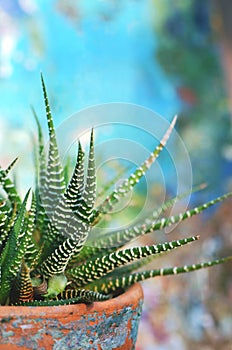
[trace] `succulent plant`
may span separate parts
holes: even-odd
[[[231,256],[208,262],[185,266],[148,270],[137,272],[140,267],[145,265],[152,258],[166,252],[198,240],[200,236],[195,236],[154,245],[125,247],[127,243],[138,237],[180,222],[229,197],[232,193],[226,194],[188,211],[169,217],[159,218],[180,196],[169,200],[142,222],[125,229],[100,233],[94,232],[93,228],[98,225],[104,215],[109,214],[114,206],[136,185],[159,155],[166,143],[176,122],[176,116],[173,120],[161,141],[144,163],[100,202],[96,205],[96,180],[94,146],[94,134],[92,129],[89,149],[87,171],[85,172],[85,154],[79,141],[77,160],[70,180],[68,182],[66,169],[62,166],[59,155],[54,126],[44,81],[42,76],[42,83],[49,133],[49,146],[48,155],[46,159],[42,130],[36,114],[34,113],[38,129],[38,146],[36,150],[37,158],[35,190],[29,190],[22,201],[16,187],[9,174],[16,161],[12,162],[6,170],[0,168],[0,181],[3,191],[1,195],[0,212],[0,256],[1,276],[0,305],[58,305],[82,302],[87,303],[106,300],[121,292],[126,288],[139,281],[157,276],[184,273],[223,263],[231,259]],[[109,189],[109,183],[104,188]]]

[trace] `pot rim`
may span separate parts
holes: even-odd
[[[53,306],[0,306],[0,318],[8,318],[20,316],[28,316],[26,315],[34,316],[40,314],[41,317],[47,317],[55,314],[63,316],[66,312],[70,313],[81,314],[100,312],[104,311],[106,313],[112,311],[112,307],[116,310],[120,310],[128,306],[135,304],[138,300],[143,300],[144,296],[142,287],[141,287],[140,283],[136,283],[129,288],[122,294],[114,298],[105,301],[99,302],[95,302],[91,304],[76,304]]]

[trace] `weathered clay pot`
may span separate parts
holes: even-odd
[[[98,350],[134,349],[137,336],[138,325],[141,314],[143,298],[143,292],[140,285],[136,284],[123,294],[113,299],[103,302],[96,302],[90,305],[80,304],[74,305],[45,307],[13,306],[0,306],[0,349],[4,350],[29,349],[41,350],[46,349],[63,350],[67,349]]]

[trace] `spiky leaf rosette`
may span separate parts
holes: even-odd
[[[60,158],[54,125],[44,81],[42,76],[42,84],[49,135],[48,152],[46,157],[42,128],[35,112],[33,112],[37,125],[38,145],[35,149],[35,190],[30,199],[30,190],[22,201],[9,174],[15,162],[14,160],[6,170],[0,169],[0,184],[6,196],[1,196],[0,207],[0,279],[1,283],[0,296],[0,304],[29,305],[59,305],[83,302],[87,303],[106,300],[136,282],[155,277],[189,272],[223,263],[231,259],[231,257],[198,264],[136,272],[140,268],[153,259],[199,239],[198,235],[173,241],[145,246],[125,246],[138,237],[180,222],[205,210],[209,207],[230,197],[232,193],[226,194],[197,207],[176,215],[168,217],[164,216],[165,211],[186,194],[168,200],[143,221],[124,229],[103,234],[94,228],[105,215],[109,217],[113,208],[127,193],[133,189],[155,161],[166,144],[175,125],[175,117],[160,142],[147,159],[118,186],[105,196],[114,185],[114,180],[104,185],[104,189],[99,191],[99,198],[96,198],[96,179],[93,129],[90,138],[89,150],[85,164],[86,155],[79,141],[76,162],[73,171],[68,166],[73,162],[67,162],[63,168]]]

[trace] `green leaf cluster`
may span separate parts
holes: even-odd
[[[95,155],[94,150],[94,133],[92,129],[87,160],[87,169],[85,169],[85,153],[79,141],[76,163],[70,179],[68,177],[70,164],[63,166],[60,159],[54,126],[45,85],[42,76],[42,84],[49,135],[49,148],[46,156],[42,130],[38,118],[33,110],[38,130],[38,145],[35,149],[36,168],[35,189],[28,192],[22,201],[14,183],[10,178],[9,174],[16,160],[5,170],[0,167],[0,184],[5,194],[1,199],[0,206],[0,305],[61,305],[71,303],[101,301],[109,299],[138,281],[157,276],[184,273],[226,262],[232,258],[232,256],[208,262],[177,267],[165,268],[136,272],[140,267],[161,254],[198,240],[199,235],[154,245],[125,247],[135,238],[180,222],[197,214],[232,195],[229,193],[190,210],[170,217],[162,216],[165,211],[172,206],[175,201],[183,197],[179,196],[166,202],[143,221],[124,229],[107,233],[94,230],[105,216],[110,214],[115,205],[137,184],[157,158],[164,147],[175,125],[176,116],[173,120],[159,144],[145,161],[126,179],[101,201],[97,204]],[[112,180],[101,192],[101,199],[112,184]]]

